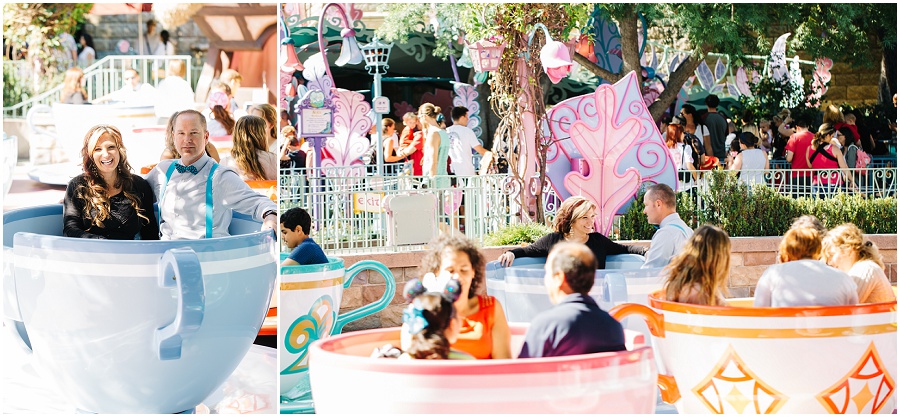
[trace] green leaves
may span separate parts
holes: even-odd
[[[892,234],[897,232],[897,197],[879,198],[867,198],[858,194],[840,194],[833,198],[822,199],[808,198],[795,198],[778,193],[775,189],[759,184],[748,189],[732,172],[716,170],[704,173],[710,183],[709,191],[700,193],[696,197],[686,192],[678,192],[677,197],[677,210],[682,219],[693,228],[706,223],[720,226],[732,236],[781,236],[788,230],[794,219],[806,214],[815,215],[828,229],[847,222],[854,223],[866,233],[881,234]],[[655,231],[647,223],[642,204],[636,203],[620,218],[620,240],[649,240]],[[697,210],[695,197],[703,202],[703,210]],[[640,193],[637,201],[643,201],[643,193]]]
[[[540,223],[530,222],[528,223],[516,223],[503,228],[485,237],[485,246],[499,246],[532,243],[538,239],[551,232],[551,228]]]

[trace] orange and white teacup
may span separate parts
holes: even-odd
[[[847,306],[766,308],[727,306],[721,307],[703,306],[665,301],[662,291],[649,295],[649,307],[637,304],[622,304],[609,312],[619,320],[633,314],[641,315],[650,327],[661,364],[659,384],[665,401],[674,404],[680,413],[728,413],[749,414],[794,413],[890,413],[896,408],[897,332],[896,302]]]

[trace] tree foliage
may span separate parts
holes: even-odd
[[[40,81],[34,84],[45,89],[55,86],[56,83],[49,81],[58,78],[65,70],[66,61],[61,59],[61,53],[62,47],[58,35],[73,32],[76,26],[84,20],[84,15],[90,11],[94,4],[70,3],[11,3],[3,5],[3,31],[4,43],[27,47],[27,57],[30,63],[36,61],[40,63],[40,71],[36,76]]]

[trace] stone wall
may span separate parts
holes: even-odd
[[[95,15],[87,15],[87,21],[85,25],[85,31],[93,37],[94,47],[97,53],[97,60],[111,54],[118,55],[116,44],[123,39],[127,40],[137,54],[138,34],[146,30],[146,22],[151,19],[155,20],[152,12],[142,12],[140,26],[137,14],[99,16]],[[192,20],[176,28],[169,28],[157,26],[157,32],[165,29],[169,31],[171,39],[176,42],[176,55],[192,55],[192,50],[207,51],[209,42],[197,25]]]
[[[379,313],[348,324],[345,328],[346,331],[399,326],[401,322],[401,315],[406,303],[402,295],[403,286],[408,280],[422,276],[418,271],[423,251],[357,255],[342,257],[348,267],[361,260],[374,260],[385,264],[393,273],[397,284],[394,296],[389,306]],[[728,284],[731,297],[751,297],[757,281],[765,269],[776,262],[777,250],[781,237],[740,237],[732,239],[731,271]],[[341,312],[348,311],[376,301],[380,299],[386,287],[384,280],[377,272],[365,271],[355,277],[350,287],[344,290],[341,306]],[[897,284],[897,235],[867,235],[879,247],[886,266],[886,274],[893,284]],[[510,247],[489,247],[482,250],[487,260],[494,260]],[[645,246],[649,246],[649,241],[624,241],[619,243]]]

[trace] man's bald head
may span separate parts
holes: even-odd
[[[574,293],[578,293],[587,294],[594,285],[595,275],[597,267],[597,261],[591,250],[583,244],[567,242],[562,242],[554,246],[549,255],[547,262],[550,267],[550,274],[562,273],[565,277],[565,281]]]

